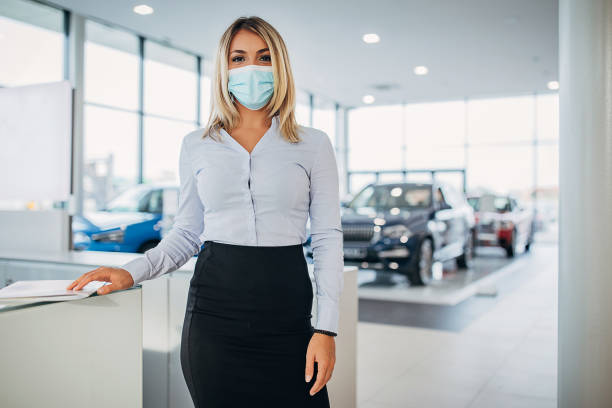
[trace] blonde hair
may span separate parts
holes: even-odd
[[[233,99],[228,91],[228,61],[230,50],[230,44],[235,34],[242,29],[247,29],[259,35],[266,43],[270,51],[274,78],[274,84],[273,95],[264,108],[269,119],[278,116],[280,132],[287,141],[294,143],[301,140],[298,134],[299,128],[295,116],[296,91],[286,46],[280,34],[268,22],[258,17],[239,17],[228,27],[221,37],[217,51],[211,90],[211,110],[203,137],[208,135],[217,140],[213,135],[224,129],[228,131],[236,127],[240,121],[240,116]]]

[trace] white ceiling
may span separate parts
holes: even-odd
[[[376,104],[439,100],[538,92],[548,92],[547,81],[558,79],[558,0],[350,0],[310,0],[306,1],[246,0],[219,1],[197,0],[142,0],[136,1],[114,0],[55,0],[52,2],[80,14],[93,16],[208,57],[213,55],[218,39],[229,23],[240,15],[257,15],[267,20],[277,28],[287,43],[298,86],[310,92],[328,97],[345,106],[362,106],[361,98],[365,93],[376,96]],[[156,9],[153,15],[141,16],[132,12],[132,7],[144,3]],[[362,34],[374,32],[381,37],[380,43],[367,45],[361,40]],[[415,65],[425,65],[430,69],[427,76],[415,76],[412,70]],[[376,85],[391,86],[391,90],[378,90]]]

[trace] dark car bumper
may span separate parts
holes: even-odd
[[[415,264],[418,246],[418,239],[410,239],[407,243],[402,243],[397,240],[389,242],[370,243],[346,241],[344,243],[344,259],[345,265],[378,270],[410,270]]]

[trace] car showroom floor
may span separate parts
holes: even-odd
[[[372,285],[372,271],[360,271],[358,341],[358,408],[413,407],[527,407],[532,408],[556,406],[556,298],[557,250],[556,244],[538,241],[530,253],[525,253],[510,262],[492,248],[480,253],[479,264],[500,267],[472,273],[479,276],[478,284],[470,289],[473,293],[458,302],[447,302],[453,293],[469,287],[474,281],[466,271],[450,272],[449,281],[426,289],[430,294],[403,295],[395,292],[424,290],[409,287],[398,277],[390,277],[399,282],[385,289],[393,294],[387,299],[373,295],[372,289],[382,292],[382,288]],[[497,290],[497,296],[491,296],[491,289]]]

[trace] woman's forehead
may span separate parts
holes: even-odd
[[[241,29],[235,34],[230,43],[230,52],[236,50],[241,50],[249,52],[251,51],[255,52],[263,48],[267,48],[267,45],[263,39],[257,34],[249,30],[245,29]]]

